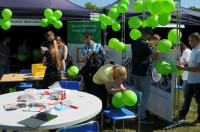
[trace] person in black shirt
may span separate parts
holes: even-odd
[[[146,41],[152,36],[152,32],[150,30],[146,29],[145,28],[142,32],[142,37],[136,41],[135,41],[131,44],[132,54],[132,72],[133,76],[134,88],[140,90],[142,93],[143,94],[141,102],[141,121],[147,122],[148,120],[148,118],[146,116],[146,110],[149,96],[150,88],[150,79],[148,75],[147,74],[149,66],[152,53],[152,51]]]

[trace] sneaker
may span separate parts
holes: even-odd
[[[150,119],[146,117],[139,120],[141,121],[139,122],[144,123],[153,123],[155,122]]]
[[[193,124],[195,126],[200,126],[200,120],[197,119],[190,124]]]

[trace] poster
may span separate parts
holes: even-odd
[[[173,112],[174,94],[175,82],[176,76],[175,78],[175,74],[170,74],[168,75],[162,76],[160,81],[159,82],[155,82],[152,78],[151,80],[151,84],[149,100],[148,105],[148,110],[154,114],[170,122],[172,122],[173,118]],[[175,66],[176,62],[176,52],[175,50],[171,50],[169,53],[161,54],[160,53],[158,61],[160,60],[164,60]]]
[[[80,64],[80,60],[81,54],[80,56],[81,49],[85,46],[83,37],[84,39],[85,34],[90,33],[91,33],[93,37],[93,41],[98,44],[101,44],[101,33],[100,24],[99,22],[89,21],[71,21],[67,22],[67,37],[68,51],[70,56],[72,56],[73,60],[73,65],[75,65],[79,67],[80,68],[85,64],[81,63]]]

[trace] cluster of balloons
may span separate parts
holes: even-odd
[[[178,41],[178,37],[179,35],[181,40],[182,34],[179,30],[175,29],[171,29],[168,34],[168,39],[163,39],[158,42],[157,46],[157,50],[161,53],[168,53],[174,44],[175,45]],[[158,73],[164,75],[166,75],[175,71],[174,67],[169,63],[165,61],[160,61],[159,63],[158,61],[155,68]],[[177,75],[181,75],[182,73],[182,71],[180,72],[181,71],[177,71]]]
[[[130,90],[127,90],[123,92],[119,92],[115,94],[112,98],[112,103],[113,107],[117,108],[121,108],[125,106],[134,106],[137,102],[137,97],[136,93]]]
[[[12,16],[12,11],[11,10],[6,8],[6,10],[5,8],[2,12],[2,18],[4,18],[0,20],[0,25],[3,30],[7,30],[10,29],[10,28],[12,24],[10,20]]]
[[[153,29],[157,27],[159,25],[165,26],[170,23],[171,19],[171,14],[174,10],[175,12],[175,4],[174,0],[145,0],[147,1],[140,0],[136,0],[133,4],[133,10],[136,12],[142,12],[146,10],[151,14],[147,19],[142,21],[138,16],[134,16],[129,18],[128,23],[129,27],[132,29],[130,33],[130,35],[131,39],[136,40],[140,38],[141,36],[141,32],[138,30],[135,29],[142,27],[143,28],[147,27],[151,27]]]
[[[121,42],[116,38],[111,38],[108,43],[109,48],[112,48],[118,51],[119,52],[123,52],[129,47],[127,45],[122,42]]]
[[[121,13],[126,13],[128,9],[129,1],[130,0],[120,0],[120,4],[119,5],[117,4],[113,5],[113,7],[109,9],[108,14],[109,15],[101,14],[100,13],[99,20],[101,23],[101,29],[106,29],[108,25],[112,25],[113,32],[114,31],[119,31],[121,29],[121,25],[117,22],[115,20],[120,14]]]
[[[72,76],[76,76],[79,72],[79,68],[76,66],[72,66],[68,68],[70,69],[67,70],[68,75]]]
[[[40,24],[42,27],[46,27],[50,24],[51,24],[57,29],[58,29],[62,28],[63,24],[62,25],[62,21],[58,20],[62,17],[62,11],[58,10],[53,11],[52,9],[48,8],[46,8],[44,12],[44,14],[45,18],[43,18],[40,20]]]

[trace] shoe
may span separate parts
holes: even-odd
[[[197,119],[190,124],[193,124],[195,126],[200,126],[200,120]]]
[[[139,120],[141,121],[139,122],[144,123],[153,123],[155,122],[150,119],[146,117]]]

